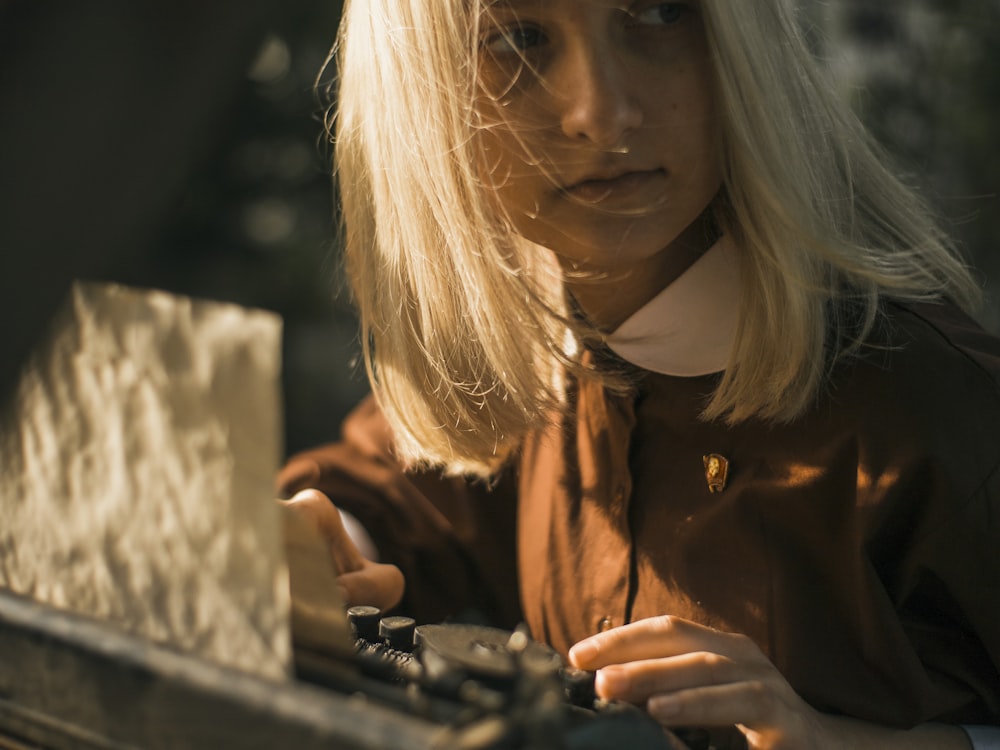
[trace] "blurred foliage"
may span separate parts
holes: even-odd
[[[281,5],[252,65],[218,145],[181,197],[153,255],[151,276],[158,286],[174,291],[271,309],[281,314],[285,322],[284,367],[287,452],[335,438],[342,417],[368,389],[357,361],[356,322],[344,290],[337,249],[338,232],[332,195],[329,145],[322,124],[328,105],[317,92],[317,77],[325,67],[340,15],[340,3],[303,0]]]
[[[292,317],[319,315],[337,303],[334,293],[338,276],[335,260],[336,233],[327,150],[321,124],[325,107],[313,88],[334,37],[340,9],[337,3],[312,1],[291,4],[278,14],[247,74],[245,84],[217,148],[182,197],[157,253],[166,285],[173,281],[195,295],[202,289],[213,297],[262,305]]]
[[[942,212],[950,229],[987,285],[987,308],[983,313],[983,323],[1000,331],[1000,257],[994,248],[1000,235],[1000,153],[996,140],[1000,132],[1000,60],[996,55],[1000,33],[1000,3],[995,0],[909,0],[905,3],[848,2],[843,34],[854,43],[860,55],[862,86],[856,91],[855,104],[877,138],[885,144],[916,183],[925,185],[931,202]]]

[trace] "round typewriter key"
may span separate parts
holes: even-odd
[[[379,623],[379,636],[386,645],[399,651],[412,651],[414,643],[414,632],[416,624],[414,618],[402,616],[383,617]]]
[[[372,643],[377,643],[379,639],[379,622],[381,618],[381,610],[375,607],[362,605],[350,607],[347,611],[348,619],[353,633],[356,638]]]

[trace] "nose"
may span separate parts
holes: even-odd
[[[563,134],[572,140],[586,140],[601,148],[609,149],[623,145],[623,136],[641,125],[643,117],[642,107],[631,89],[627,67],[616,51],[598,47],[581,45],[564,55],[562,75],[554,83],[561,108],[560,121]]]

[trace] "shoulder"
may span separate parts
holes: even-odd
[[[947,302],[933,303],[902,304],[891,302],[886,304],[888,342],[891,347],[902,347],[902,356],[906,358],[925,358],[932,355],[934,361],[926,362],[941,378],[958,372],[980,383],[988,390],[998,391],[1000,387],[1000,338],[986,331],[972,318],[956,306]]]
[[[837,368],[826,400],[831,410],[841,410],[854,425],[861,452],[881,456],[898,471],[905,468],[911,482],[922,485],[930,496],[937,495],[944,505],[939,509],[946,514],[972,499],[996,473],[1000,458],[1000,339],[987,332],[961,310],[948,303],[902,304],[888,301],[883,319],[856,359]]]
[[[843,389],[844,394],[880,396],[885,400],[868,406],[895,406],[918,413],[934,413],[940,410],[961,409],[979,400],[984,408],[1000,408],[1000,338],[989,333],[957,307],[949,303],[903,304],[887,301],[882,315],[873,332],[853,357],[836,368],[830,382],[833,396]]]

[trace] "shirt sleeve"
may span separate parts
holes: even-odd
[[[279,496],[287,497],[307,487],[323,491],[339,509],[352,516],[370,537],[381,561],[396,564],[404,574],[407,588],[398,610],[423,622],[438,622],[450,618],[483,620],[500,627],[513,627],[521,620],[517,594],[515,540],[516,486],[513,476],[501,475],[493,485],[443,475],[434,471],[406,471],[393,456],[390,429],[372,397],[367,398],[347,418],[342,426],[342,440],[291,456],[275,481]]]
[[[902,615],[908,626],[908,634],[929,674],[941,688],[960,689],[966,694],[963,702],[955,702],[952,713],[933,719],[974,726],[1000,726],[1000,558],[995,541],[1000,537],[1000,470],[995,465],[976,492],[949,517],[940,520],[932,531],[918,541],[909,562],[911,586],[902,607]]]
[[[1000,750],[1000,727],[973,725],[966,725],[961,727],[968,736],[972,746],[973,750]]]

